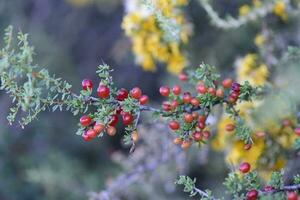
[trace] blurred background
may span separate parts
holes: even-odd
[[[103,62],[109,64],[114,70],[113,74],[116,85],[129,89],[137,85],[141,87],[144,92],[150,96],[151,102],[155,106],[161,99],[157,91],[162,84],[173,83],[177,80],[175,76],[169,74],[163,66],[159,66],[157,72],[146,72],[134,62],[134,56],[131,51],[131,42],[125,35],[121,27],[122,20],[125,13],[123,0],[0,0],[0,33],[9,25],[13,25],[17,29],[29,34],[30,42],[35,48],[35,62],[71,83],[76,91],[80,91],[82,78],[90,78],[97,83],[96,67]],[[37,119],[23,130],[16,124],[10,127],[6,120],[10,98],[0,91],[0,199],[7,200],[64,199],[87,199],[90,191],[100,191],[105,189],[107,181],[121,173],[123,167],[111,157],[116,151],[128,156],[128,147],[124,147],[121,143],[121,131],[115,139],[106,137],[87,143],[74,133],[77,128],[78,118],[66,112],[45,112]],[[224,31],[211,26],[207,15],[197,1],[191,1],[186,9],[187,18],[193,25],[193,34],[187,47],[190,67],[197,67],[202,61],[217,66],[223,76],[235,77],[233,63],[237,57],[256,50],[253,39],[259,30],[260,22],[250,24],[241,28]],[[210,161],[205,166],[200,164],[208,162],[197,158],[202,156],[194,152],[185,159],[189,165],[186,169],[187,173],[194,177],[198,177],[200,186],[207,187],[213,186],[218,194],[222,194],[221,184],[225,174],[228,170],[220,154],[209,152]],[[250,1],[236,1],[220,0],[214,6],[222,14],[228,12],[235,16],[240,5]],[[171,192],[174,198],[185,199],[185,195],[178,189],[172,188],[162,192],[155,199],[169,199]],[[137,196],[133,199],[153,199],[150,195],[143,198]],[[174,183],[174,176],[167,181]],[[284,24],[275,22],[282,28]],[[200,165],[194,162],[198,160]]]

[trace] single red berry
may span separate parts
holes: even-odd
[[[211,134],[210,131],[203,131],[203,133],[202,133],[204,138],[207,139],[209,139]]]
[[[97,90],[98,97],[101,98],[105,99],[109,97],[110,93],[110,88],[104,85],[99,85],[98,89]]]
[[[246,195],[247,199],[248,200],[257,200],[258,196],[258,191],[254,189],[249,191],[248,191]]]
[[[134,119],[133,115],[129,113],[125,113],[122,117],[124,126],[125,125],[129,125],[133,123],[132,122],[134,121]]]
[[[175,95],[180,95],[181,91],[181,87],[177,85],[175,85],[172,90]]]
[[[115,127],[111,126],[109,126],[106,131],[109,136],[114,136],[115,135],[117,130],[116,129]]]
[[[149,100],[148,96],[146,95],[142,95],[140,99],[139,100],[140,104],[143,105],[147,104]]]
[[[298,198],[298,196],[296,192],[288,192],[287,197],[288,200],[297,200]]]
[[[135,99],[140,99],[141,95],[142,97],[142,92],[140,88],[136,87],[135,87],[130,91],[130,95]]]
[[[183,95],[183,99],[184,103],[188,104],[189,103],[191,102],[192,97],[190,93],[189,92],[185,92]]]
[[[197,131],[193,133],[193,139],[196,141],[200,141],[202,138],[202,133],[198,131]]]
[[[199,84],[196,89],[197,89],[198,92],[202,94],[205,94],[207,91],[207,89],[205,85],[203,84]]]
[[[180,125],[178,121],[170,121],[169,123],[169,127],[173,130],[178,130],[180,127]]]
[[[111,117],[111,120],[109,124],[111,126],[116,126],[118,122],[119,118],[118,120],[118,115],[117,114],[113,114]]]
[[[200,105],[200,101],[196,98],[194,98],[196,97],[192,98],[190,102],[193,106],[198,107]]]
[[[241,85],[240,84],[235,82],[235,83],[232,84],[231,88],[234,92],[238,92],[239,94]]]
[[[172,106],[171,105],[168,101],[164,101],[162,104],[163,110],[167,111],[171,111],[172,110]]]
[[[173,143],[177,145],[181,145],[183,142],[184,141],[180,138],[178,137],[174,139],[173,142]]]
[[[105,128],[105,125],[100,123],[96,123],[93,128],[97,133],[98,134],[102,132]]]
[[[85,141],[90,141],[94,138],[89,137],[85,132],[82,136]]]
[[[226,127],[226,131],[229,131],[230,132],[235,130],[235,125],[233,124],[227,124]]]
[[[187,150],[191,147],[192,143],[192,141],[190,140],[184,140],[181,145],[181,148],[185,150]]]
[[[248,162],[244,162],[240,164],[239,170],[243,173],[248,173],[250,170],[251,166]]]
[[[179,79],[182,81],[187,81],[188,79],[188,78],[187,74],[183,73],[180,73],[179,75]]]
[[[86,133],[87,136],[91,138],[95,138],[97,136],[97,132],[93,129],[89,129]]]
[[[173,100],[171,103],[171,109],[173,110],[177,108],[179,104],[177,100]]]
[[[216,94],[217,97],[222,98],[224,97],[224,90],[222,89],[217,89]]]
[[[206,116],[204,115],[200,115],[198,119],[199,122],[204,123],[206,122]]]
[[[199,121],[198,123],[198,127],[201,129],[204,129],[206,127],[205,123]]]
[[[161,86],[163,87],[160,87],[159,91],[162,96],[168,97],[170,93],[170,88],[166,86]]]
[[[230,95],[230,97],[235,98],[233,99],[238,99],[239,95],[239,92],[232,92]]]
[[[231,96],[229,96],[228,101],[228,102],[232,104],[236,103],[237,99],[236,99]]]
[[[193,122],[194,119],[192,114],[188,113],[186,113],[185,115],[184,113],[184,118],[185,122],[189,123]]]
[[[264,191],[269,192],[275,189],[271,186],[269,185],[268,185],[264,187]]]
[[[122,88],[118,90],[118,93],[116,99],[119,101],[124,101],[128,96],[128,90],[124,89],[126,88]]]
[[[223,87],[229,89],[227,88],[231,88],[233,82],[232,79],[231,79],[227,78],[229,79],[224,79],[222,82]]]
[[[217,95],[216,94],[216,89],[211,87],[209,88],[208,89],[208,93],[209,93],[213,96]]]
[[[244,145],[244,150],[250,150],[252,146],[252,144],[250,143]]]
[[[120,105],[116,110],[116,114],[121,114],[123,110],[123,109]]]
[[[85,127],[89,126],[92,122],[92,118],[89,116],[85,115],[81,117],[80,120],[81,125]]]
[[[199,116],[199,113],[197,112],[193,112],[192,115],[195,120],[197,120]]]
[[[89,90],[87,89],[92,90],[93,86],[93,84],[92,80],[88,79],[84,79],[82,82],[82,86],[83,90]]]
[[[300,127],[297,127],[297,129],[296,127],[294,131],[296,135],[300,136]]]

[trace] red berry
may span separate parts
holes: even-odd
[[[193,139],[196,141],[200,141],[202,139],[202,135],[201,132],[197,131],[193,133]]]
[[[184,103],[188,104],[189,103],[191,102],[192,97],[190,93],[189,92],[185,92],[183,95],[183,99]]]
[[[224,79],[222,82],[223,87],[226,88],[231,88],[233,82],[232,79]]]
[[[92,80],[88,79],[84,79],[82,82],[82,86],[83,90],[87,90],[87,89],[91,90],[93,88],[93,84]]]
[[[214,96],[216,95],[216,89],[214,88],[210,88],[212,87],[208,88],[208,93],[209,93]]]
[[[200,115],[198,119],[199,122],[205,123],[206,121],[206,116],[204,115]]]
[[[199,84],[197,87],[197,91],[202,94],[205,94],[207,91],[207,89],[205,85],[203,84]]]
[[[188,79],[188,78],[187,74],[183,73],[180,73],[179,75],[179,79],[182,81],[187,81]]]
[[[89,129],[86,133],[87,136],[91,138],[95,138],[97,136],[97,132],[93,129]]]
[[[296,135],[300,136],[300,127],[297,127],[297,129],[296,127],[294,131]]]
[[[181,91],[181,87],[177,85],[175,85],[172,90],[175,95],[180,95]]]
[[[226,131],[229,131],[230,132],[235,130],[235,125],[233,124],[227,124],[226,127]]]
[[[239,170],[243,173],[248,173],[250,170],[251,166],[248,162],[245,162],[241,163],[241,164],[239,168]]]
[[[288,192],[287,199],[290,200],[297,200],[298,198],[298,196],[296,192]]]
[[[231,96],[229,96],[228,101],[229,103],[233,104],[238,100],[236,99]]]
[[[142,95],[140,99],[139,100],[140,104],[143,105],[147,104],[149,100],[148,96],[146,95]]]
[[[200,122],[199,120],[198,125],[198,126],[200,129],[204,129],[206,125],[205,124],[204,122]]]
[[[247,199],[248,200],[257,200],[258,196],[258,191],[254,189],[249,191],[248,191],[246,195]]]
[[[130,92],[131,96],[135,99],[139,99],[142,95],[142,92],[140,88],[136,87],[134,87]]]
[[[194,120],[198,119],[199,115],[199,113],[197,112],[193,112],[192,114],[194,119],[196,119]]]
[[[200,101],[196,98],[192,98],[190,102],[193,106],[198,107],[200,105]]]
[[[104,85],[99,85],[98,89],[97,90],[98,97],[101,98],[105,99],[109,97],[110,93],[110,88]]]
[[[171,111],[172,110],[172,106],[171,105],[168,101],[164,101],[162,104],[163,110],[167,111]]]
[[[173,121],[169,122],[169,127],[173,130],[178,130],[180,127],[180,125],[178,121]]]
[[[128,91],[124,88],[122,88],[118,90],[118,93],[116,99],[119,101],[124,101],[128,96]]]
[[[252,146],[252,144],[250,143],[244,145],[244,150],[250,150]]]
[[[177,108],[179,104],[178,101],[174,100],[171,102],[171,109],[173,110]]]
[[[184,141],[180,138],[178,137],[174,139],[173,142],[173,143],[177,145],[181,145],[183,142]]]
[[[192,114],[188,113],[187,112],[184,116],[184,118],[185,122],[189,123],[193,122],[194,118]]]
[[[238,99],[239,95],[239,93],[237,92],[233,92],[230,94],[230,98],[231,97],[235,99]]]
[[[89,137],[85,132],[82,136],[85,141],[90,141],[94,138]]]
[[[239,93],[240,91],[241,84],[240,86],[240,84],[235,82],[235,83],[232,84],[231,89],[235,92]]]
[[[98,134],[102,132],[105,128],[105,125],[100,123],[96,123],[93,128],[97,133]]]
[[[106,131],[109,136],[114,136],[116,133],[116,128],[112,126],[109,126]]]
[[[114,114],[111,116],[111,120],[109,124],[111,126],[116,126],[118,122],[118,115]]]
[[[163,87],[160,87],[159,91],[162,96],[168,97],[170,92],[170,88],[166,86],[161,86]]]
[[[134,119],[133,115],[129,113],[125,113],[122,117],[124,126],[125,125],[129,125],[133,123],[132,122],[134,121]]]
[[[85,115],[81,117],[80,120],[81,125],[85,127],[89,126],[92,122],[92,118],[86,115]]]
[[[203,131],[203,133],[202,133],[204,138],[207,139],[211,138],[210,137],[210,131]]]
[[[217,89],[216,94],[217,97],[222,98],[224,97],[224,90],[222,89]]]

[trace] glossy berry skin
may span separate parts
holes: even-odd
[[[204,123],[206,122],[206,116],[204,115],[200,115],[198,119],[199,122]]]
[[[190,93],[188,92],[187,92],[183,94],[183,99],[184,103],[188,104],[189,103],[191,102],[192,97]]]
[[[136,87],[135,87],[130,91],[130,96],[131,94],[132,98],[136,99],[140,99],[141,95],[142,97],[142,92],[140,88]]]
[[[166,86],[161,86],[163,87],[160,87],[159,91],[162,96],[167,97],[169,96],[170,92],[170,88]]]
[[[231,89],[235,92],[239,93],[240,91],[241,84],[240,86],[240,84],[235,82],[235,83],[232,84]]]
[[[180,123],[176,121],[173,121],[169,122],[169,127],[173,130],[178,130],[180,127]]]
[[[230,98],[231,97],[235,99],[238,99],[239,95],[239,93],[237,92],[233,92],[230,94]]]
[[[222,89],[217,89],[216,92],[216,96],[220,98],[223,98],[224,96],[224,90]]]
[[[168,101],[164,101],[162,104],[162,106],[163,110],[167,111],[171,111],[172,110],[172,106]]]
[[[112,126],[116,126],[118,122],[119,118],[118,119],[118,115],[114,114],[111,116],[111,120],[109,125]]]
[[[224,79],[222,82],[223,87],[227,89],[230,88],[231,88],[233,82],[232,79]]]
[[[109,136],[114,136],[116,133],[116,128],[112,126],[109,126],[106,131]]]
[[[296,127],[294,131],[296,135],[300,136],[300,127],[297,127],[297,129]]]
[[[171,102],[171,108],[172,110],[176,109],[179,105],[178,101],[174,100]]]
[[[86,115],[85,115],[81,117],[80,120],[81,125],[85,127],[89,126],[92,122],[92,118]]]
[[[227,124],[225,129],[227,129],[225,130],[230,132],[235,130],[235,125],[233,124]]]
[[[193,106],[198,107],[200,105],[200,101],[196,98],[192,98],[190,102]]]
[[[175,85],[172,89],[173,93],[176,95],[180,95],[181,91],[181,87],[177,85]]]
[[[89,129],[86,133],[87,136],[91,138],[95,138],[97,136],[97,132],[93,129]]]
[[[144,105],[148,103],[149,101],[149,99],[147,95],[142,95],[139,100],[140,105]]]
[[[250,170],[251,166],[248,162],[245,162],[241,163],[241,164],[239,168],[240,171],[245,174],[246,172],[247,174]]]
[[[133,115],[129,113],[125,113],[122,117],[124,126],[125,125],[129,125],[133,123],[132,122],[134,121],[134,119]]]
[[[110,88],[104,85],[99,85],[98,89],[97,90],[97,94],[99,98],[106,99],[110,96]]]
[[[87,89],[92,90],[93,86],[93,84],[92,80],[88,79],[84,79],[82,82],[82,86],[83,90],[89,90]]]
[[[203,131],[203,134],[202,132],[204,139],[208,140],[206,139],[209,139],[211,134],[210,135],[210,131]]]
[[[192,144],[192,142],[188,140],[184,140],[181,145],[181,148],[185,150],[189,149]]]
[[[122,88],[118,90],[118,93],[116,99],[119,101],[124,101],[128,96],[128,91],[124,88]]]
[[[184,119],[186,123],[192,123],[194,119],[193,115],[189,113],[187,113],[184,115]]]
[[[258,198],[258,191],[254,189],[249,191],[248,191],[246,195],[247,199],[248,200],[257,200]]]
[[[199,116],[199,113],[197,112],[193,112],[192,115],[195,120],[197,120]]]
[[[287,196],[287,200],[297,200],[298,198],[298,196],[296,192],[288,192]]]
[[[208,88],[208,93],[209,93],[213,96],[217,95],[216,94],[216,89],[214,88]]]
[[[87,142],[92,140],[94,138],[89,137],[85,132],[82,136],[85,142],[86,141]]]
[[[207,91],[207,89],[205,85],[201,84],[200,83],[197,87],[197,91],[201,94],[205,94]]]
[[[187,81],[188,79],[188,78],[187,74],[183,73],[180,73],[179,75],[179,79],[182,81]]]
[[[201,132],[197,131],[193,133],[193,139],[196,141],[200,141],[202,139],[202,135]]]
[[[96,123],[93,128],[97,133],[98,134],[102,132],[105,128],[105,125],[100,123]]]

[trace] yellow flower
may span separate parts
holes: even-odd
[[[287,21],[288,17],[286,10],[286,6],[284,2],[282,1],[277,1],[273,9],[274,14],[281,18],[283,21]]]
[[[257,34],[255,38],[255,42],[256,46],[261,47],[265,44],[266,38],[265,39],[264,35],[260,34]]]
[[[242,5],[239,9],[239,15],[242,16],[247,16],[245,15],[249,14],[250,10],[250,6],[248,5]]]

